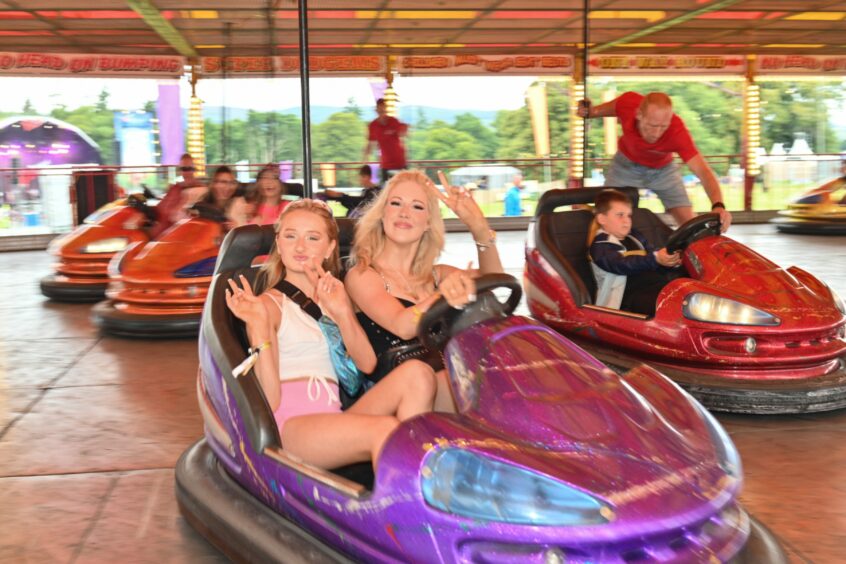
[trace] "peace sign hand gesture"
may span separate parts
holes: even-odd
[[[241,275],[240,280],[242,287],[239,287],[233,279],[227,280],[230,288],[226,290],[225,296],[226,304],[236,317],[248,324],[260,323],[265,320],[266,311],[261,299],[255,295],[247,278]]]
[[[468,190],[463,187],[457,187],[450,185],[446,177],[442,171],[438,171],[438,176],[441,183],[444,187],[446,194],[443,194],[433,186],[439,199],[466,225],[477,240],[486,236],[490,230],[486,219],[481,209]]]

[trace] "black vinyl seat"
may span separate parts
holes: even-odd
[[[544,193],[538,203],[535,215],[535,242],[540,252],[550,263],[568,287],[577,306],[594,303],[597,287],[588,256],[588,238],[594,214],[587,210],[556,211],[560,206],[592,204],[599,193],[609,187],[578,189],[550,190]],[[627,194],[633,203],[633,227],[637,229],[657,248],[663,247],[672,231],[659,217],[649,210],[637,208],[639,198],[637,188],[615,188]]]

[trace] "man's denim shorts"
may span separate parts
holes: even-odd
[[[678,165],[673,163],[661,168],[652,168],[635,163],[618,151],[614,157],[606,173],[606,186],[613,187],[633,187],[650,190],[656,193],[667,210],[692,205],[685,189]]]

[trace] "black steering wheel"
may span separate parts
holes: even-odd
[[[220,223],[224,223],[228,220],[224,212],[212,204],[207,202],[200,201],[192,205],[189,209],[189,211],[192,216]]]
[[[503,273],[486,274],[475,280],[477,299],[462,310],[453,309],[442,296],[423,314],[418,326],[418,337],[425,347],[432,350],[440,350],[450,337],[472,325],[488,319],[508,316],[515,310],[522,296],[522,288],[519,281],[511,275]],[[507,288],[511,293],[503,304],[491,291],[498,288]]]
[[[152,207],[147,204],[147,198],[142,193],[134,193],[126,196],[126,204],[130,207],[142,213],[145,217],[148,225],[158,220],[157,212]]]
[[[721,232],[721,222],[719,214],[715,213],[707,213],[691,219],[686,222],[670,235],[666,244],[666,251],[671,254],[676,252],[685,250],[687,246],[695,241],[710,235],[719,235]]]

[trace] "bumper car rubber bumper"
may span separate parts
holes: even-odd
[[[201,314],[178,314],[147,315],[123,312],[115,308],[112,300],[106,300],[95,305],[92,309],[91,315],[93,321],[103,333],[114,336],[140,338],[186,338],[198,336]]]
[[[216,547],[234,561],[279,562],[352,562],[350,560],[258,501],[226,474],[206,440],[202,439],[193,445],[180,457],[175,470],[176,494],[181,513],[191,525]],[[732,564],[748,564],[766,562],[770,564],[787,564],[788,560],[775,535],[759,522],[750,516],[751,528],[749,539],[741,552],[731,560]]]
[[[175,473],[177,501],[181,512],[188,522],[212,544],[234,561],[267,562],[333,562],[344,563],[353,562],[257,500],[226,474],[206,440],[202,439],[185,451],[177,462]]]
[[[779,232],[794,234],[829,235],[846,235],[846,221],[831,221],[778,217],[769,221],[774,224]]]
[[[40,281],[40,288],[43,295],[53,300],[67,302],[95,302],[104,299],[108,283],[105,279],[102,284],[83,284],[71,281],[64,277],[60,278],[55,275],[50,275],[43,277]]]
[[[578,342],[587,350],[608,364],[628,370],[639,364],[648,363],[681,386],[710,410],[736,413],[759,414],[790,414],[829,411],[846,407],[846,357],[839,358],[836,370],[822,376],[794,380],[772,379],[749,379],[708,375],[691,368],[675,366],[637,358],[599,346],[594,343]]]

